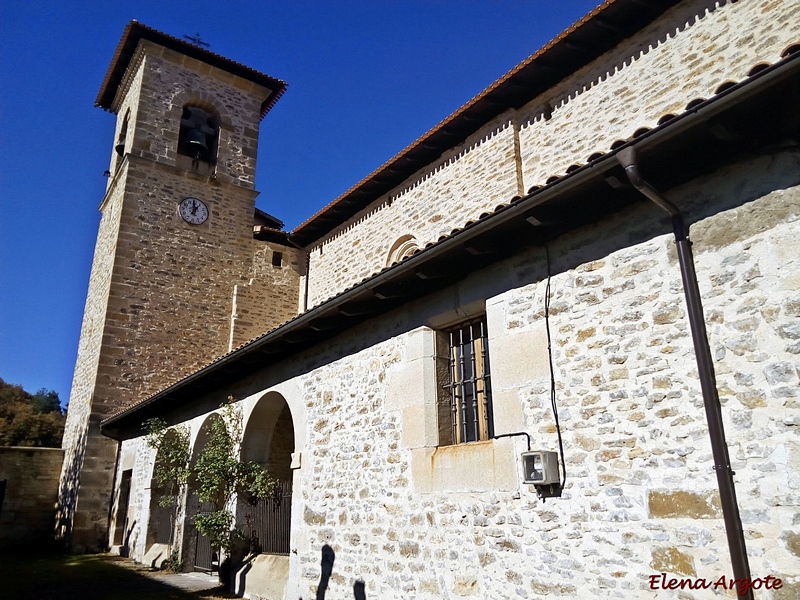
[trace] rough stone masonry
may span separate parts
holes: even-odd
[[[411,301],[281,361],[262,365],[242,378],[196,392],[190,402],[162,409],[172,422],[190,426],[194,453],[203,445],[203,424],[228,395],[236,397],[246,425],[245,447],[257,440],[266,450],[284,407],[292,417],[294,450],[264,457],[292,473],[291,550],[282,560],[286,598],[315,597],[321,574],[320,553],[327,544],[336,554],[327,599],[351,598],[354,583],[363,582],[367,597],[435,599],[469,597],[505,599],[568,596],[659,598],[665,593],[649,588],[650,575],[717,578],[730,568],[708,436],[677,261],[667,222],[657,208],[643,201],[551,240],[546,248],[530,247],[425,297]],[[292,260],[308,259],[308,307],[319,306],[413,252],[446,239],[454,230],[481,219],[537,186],[546,186],[625,140],[634,138],[754,74],[798,44],[800,3],[750,0],[723,2],[692,0],[677,4],[627,40],[519,108],[506,110],[426,167],[299,251]],[[800,157],[795,139],[740,155],[664,193],[679,205],[689,223],[753,576],[780,577],[784,586],[767,594],[776,600],[800,596],[800,446],[797,441],[800,290],[797,243],[800,214]],[[559,418],[563,434],[567,479],[563,497],[542,503],[532,487],[520,484],[521,438],[448,445],[441,444],[441,358],[436,336],[449,326],[485,314],[491,370],[493,422],[495,433],[528,432],[536,449],[556,449],[556,432],[550,404],[549,326]],[[138,560],[157,558],[164,549],[148,544],[154,453],[135,432],[120,442],[116,480],[131,471],[128,551]],[[208,319],[218,346],[230,343],[230,289],[262,289],[235,276],[236,259],[205,283],[224,296],[227,309]],[[189,514],[176,537],[185,561],[194,560]],[[268,257],[241,251],[240,273],[259,273]],[[132,375],[144,379],[163,368],[145,359]],[[716,598],[714,590],[680,590],[679,598]],[[236,239],[252,250],[252,221]],[[246,211],[232,208],[228,223],[245,225]],[[115,490],[112,523],[121,521],[119,490]],[[549,273],[552,292],[548,320],[543,312]],[[191,369],[192,347],[185,347],[180,368]],[[186,189],[220,203],[211,190]],[[154,157],[169,153],[150,141]],[[201,181],[181,176],[182,186]],[[136,214],[148,219],[144,202]]]

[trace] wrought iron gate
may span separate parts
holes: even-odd
[[[196,536],[195,550],[194,569],[199,571],[210,572],[218,571],[219,563],[217,549],[212,549],[210,539],[197,531]],[[215,509],[214,504],[209,502],[205,503],[198,502],[195,495],[195,500],[197,509],[195,515],[204,515],[213,513]]]
[[[288,555],[290,551],[291,507],[292,488],[291,481],[281,481],[279,494],[274,498],[262,499],[254,506],[247,506],[246,521],[247,533],[250,539],[250,552],[283,555]]]

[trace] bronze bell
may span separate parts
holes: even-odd
[[[199,129],[190,129],[187,132],[181,148],[183,153],[194,158],[204,158],[207,156],[208,150],[206,135]]]
[[[114,148],[116,152],[120,157],[124,155],[126,138],[127,137],[123,133],[119,137],[117,142]]]

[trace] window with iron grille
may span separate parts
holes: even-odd
[[[440,422],[440,441],[444,444],[454,444],[492,439],[493,434],[492,404],[486,318],[482,317],[446,331],[439,338],[447,352],[447,371],[441,399],[449,402],[450,431]],[[440,410],[440,421],[444,416],[444,410]]]

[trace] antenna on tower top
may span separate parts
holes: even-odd
[[[183,38],[197,45],[206,48],[210,48],[210,44],[202,40],[199,32],[195,32],[194,36],[184,35]]]

